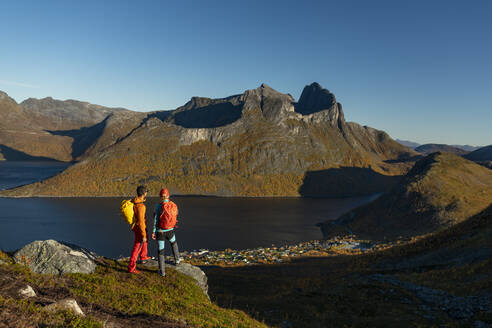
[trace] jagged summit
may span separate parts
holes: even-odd
[[[335,95],[328,90],[321,87],[321,85],[315,82],[304,88],[302,93],[296,106],[296,111],[304,115],[310,114],[324,110],[329,110],[334,108],[337,104],[336,100]]]
[[[345,122],[341,104],[336,102],[335,96],[328,89],[323,89],[319,83],[315,82],[305,87],[298,102],[289,94],[281,93],[263,82],[258,88],[247,90],[241,94],[227,97],[214,99],[203,97],[193,97],[183,106],[176,109],[170,120],[184,127],[217,127],[221,124],[230,124],[245,116],[249,118],[256,117],[260,114],[265,119],[278,124],[290,119],[301,120],[311,123],[318,123],[327,122],[334,126],[339,126]],[[218,115],[228,118],[224,119],[217,117],[213,118],[209,117]],[[201,123],[205,121],[209,122],[214,121],[213,125]],[[188,111],[194,111],[186,114],[182,113]]]

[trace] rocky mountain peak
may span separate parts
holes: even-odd
[[[303,115],[307,115],[324,110],[329,110],[336,106],[337,102],[336,101],[335,95],[328,90],[321,87],[321,85],[316,82],[312,83],[312,84],[305,86],[302,93],[296,106],[296,111]]]
[[[8,97],[8,94],[2,91],[0,91],[0,100],[2,100]]]
[[[2,91],[0,91],[0,101],[2,102],[6,102],[11,103],[17,105],[17,102],[6,93]]]
[[[303,120],[318,123],[324,121],[329,121],[332,126],[339,126],[345,122],[344,116],[341,104],[336,101],[335,95],[328,90],[323,88],[319,83],[313,82],[312,84],[305,86],[299,100],[295,106],[295,111],[303,116]]]

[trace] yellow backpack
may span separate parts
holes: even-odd
[[[134,212],[134,203],[130,200],[123,200],[121,203],[120,210],[123,217],[126,221],[129,225],[130,223],[132,230],[135,225]]]

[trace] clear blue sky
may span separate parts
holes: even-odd
[[[19,102],[29,97],[83,100],[102,105],[145,111],[177,108],[193,96],[224,97],[257,87],[263,82],[284,93],[290,93],[297,99],[305,85],[316,81],[334,93],[343,106],[347,120],[385,130],[393,137],[421,142],[484,145],[492,143],[492,1],[308,1],[199,1],[17,1],[3,1],[0,5],[0,88]]]

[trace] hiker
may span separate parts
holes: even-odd
[[[156,207],[154,215],[154,221],[152,239],[157,239],[158,243],[158,253],[159,273],[161,276],[165,276],[165,238],[169,241],[172,247],[172,251],[174,256],[175,263],[177,266],[180,262],[179,252],[174,229],[176,227],[178,210],[177,205],[173,202],[169,200],[170,195],[168,189],[161,189],[160,194],[161,202]]]
[[[143,264],[149,259],[148,254],[147,244],[146,221],[146,206],[143,204],[146,200],[147,192],[147,188],[144,186],[138,186],[136,191],[138,195],[133,199],[134,212],[134,216],[135,223],[132,229],[134,233],[135,237],[133,248],[130,259],[128,269],[129,273],[141,273],[136,268],[137,260],[139,256]]]

